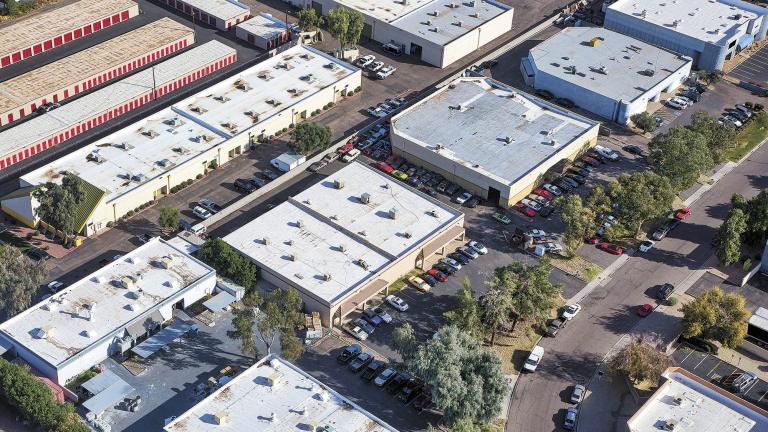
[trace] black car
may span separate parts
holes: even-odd
[[[570,173],[584,177],[588,177],[590,173],[590,171],[585,168],[572,167],[567,171]]]
[[[355,327],[356,326],[357,326],[370,335],[370,334],[374,333],[375,329],[375,328],[364,319],[363,318],[359,318],[353,321]]]
[[[480,199],[476,197],[473,196],[472,198],[467,201],[466,201],[464,205],[469,208],[474,208],[478,206],[480,202]]]
[[[453,253],[448,254],[448,258],[449,257],[460,263],[461,265],[465,265],[469,263],[471,259],[459,253],[455,252]]]
[[[442,263],[436,263],[433,267],[448,275],[453,275],[456,271],[456,269],[446,264],[441,262]]]
[[[250,193],[256,190],[257,188],[250,180],[241,178],[235,180],[234,184],[234,188],[239,191],[247,193]]]
[[[39,261],[48,261],[51,257],[49,253],[42,249],[33,247],[34,248],[28,248],[26,252],[28,256],[34,260]]]
[[[424,386],[424,382],[416,378],[411,378],[403,387],[398,395],[398,399],[403,403],[408,403],[421,393]]]
[[[560,318],[554,320],[549,324],[547,328],[546,335],[550,337],[555,337],[559,330],[563,328],[567,324],[567,320]]]
[[[674,287],[673,285],[669,283],[664,283],[659,289],[656,296],[658,300],[667,300],[673,292],[674,291]]]
[[[565,183],[562,179],[558,179],[553,182],[554,185],[566,192],[571,192],[574,188],[569,184]]]
[[[384,370],[387,366],[386,362],[379,360],[374,360],[368,365],[361,375],[361,379],[366,381],[370,381],[374,379],[380,372]]]
[[[438,197],[438,193],[434,188],[430,187],[429,187],[424,190],[424,191],[426,194],[434,198]]]
[[[628,145],[624,147],[624,150],[631,154],[632,154],[639,156],[644,157],[646,156],[646,152],[640,147],[635,145]]]
[[[374,312],[372,308],[368,308],[363,311],[362,317],[369,323],[374,326],[378,326],[382,324],[383,322],[382,318],[377,314]]]
[[[320,169],[325,166],[325,163],[319,161],[311,164],[307,169],[307,171],[312,172],[316,172]]]
[[[337,357],[337,362],[341,364],[346,364],[359,355],[362,351],[361,345],[355,344],[351,344],[346,347]]]
[[[393,394],[400,390],[412,377],[410,373],[406,372],[400,372],[386,385],[386,389],[389,393]]]
[[[278,178],[279,176],[278,174],[271,170],[266,170],[261,172],[262,176],[263,176],[269,180],[274,180]]]
[[[363,352],[357,356],[349,363],[348,368],[355,373],[360,371],[371,363],[374,359],[372,355],[368,353]]]
[[[607,162],[606,158],[594,149],[591,149],[587,151],[586,155],[593,158],[604,164]]]
[[[550,205],[545,205],[538,211],[538,215],[543,217],[547,217],[551,215],[554,210],[554,207]]]
[[[432,287],[436,286],[438,282],[434,277],[426,273],[424,273],[419,276],[419,277]]]
[[[577,183],[580,185],[586,183],[587,178],[583,176],[578,174],[572,173],[568,173],[564,176],[567,178],[573,179]]]
[[[494,67],[498,64],[498,60],[492,59],[491,60],[487,60],[481,63],[480,67],[484,69],[489,69]]]
[[[450,183],[445,189],[445,193],[450,196],[454,195],[454,194],[460,190],[460,188],[457,184],[453,183]]]

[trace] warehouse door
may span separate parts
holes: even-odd
[[[322,16],[323,14],[322,4],[319,3],[315,1],[312,1],[312,7],[316,12],[318,16]]]
[[[368,38],[368,39],[372,39],[373,35],[372,31],[372,27],[369,23],[364,23],[363,26],[362,35]]]
[[[489,186],[487,199],[490,204],[500,204],[500,191],[492,187],[490,187]]]
[[[421,59],[422,50],[421,46],[417,44],[411,43],[410,50],[410,55],[411,55],[420,59]]]

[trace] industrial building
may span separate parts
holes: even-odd
[[[633,114],[646,111],[649,100],[659,102],[662,92],[672,92],[689,78],[692,62],[689,58],[600,27],[568,27],[531,49],[528,57],[521,60],[521,71],[527,84],[538,90],[545,90],[560,98],[565,98],[575,102],[581,107],[611,121],[626,125]]]
[[[293,0],[288,2],[299,6],[315,8],[321,15],[327,15],[328,11],[341,7],[357,10],[363,14],[364,20],[363,36],[382,43],[391,43],[401,48],[403,52],[432,65],[444,68],[465,56],[474,52],[491,41],[512,29],[513,8],[495,0],[473,0],[463,1],[421,0],[404,1],[382,0]]]
[[[29,120],[0,133],[0,169],[3,169],[71,138],[96,126],[128,112],[159,97],[178,89],[198,79],[235,62],[237,54],[235,50],[217,41],[211,41],[149,68],[88,94],[57,109]]]
[[[360,163],[354,162],[296,195],[225,237],[225,241],[261,268],[263,279],[279,287],[294,287],[300,293],[308,311],[319,312],[324,326],[340,325],[345,316],[357,309],[364,308],[367,301],[378,294],[387,292],[388,286],[416,267],[423,268],[428,257],[438,252],[444,252],[445,245],[456,239],[464,239],[464,217],[461,212]]]
[[[96,86],[129,73],[138,68],[172,54],[194,43],[194,33],[192,29],[168,18],[163,18],[149,24],[26,73],[19,75],[0,83],[0,127],[31,114],[39,107],[51,102],[58,103]]]
[[[248,19],[250,15],[250,8],[246,5],[236,0],[164,0],[165,4],[191,16],[193,20],[204,23],[225,31],[238,24]]]
[[[62,386],[74,377],[111,356],[131,349],[148,334],[172,318],[174,308],[182,309],[212,293],[216,284],[216,275],[213,269],[159,238],[154,238],[149,242],[8,320],[0,325],[0,345],[15,352],[18,356],[42,374]]]
[[[392,119],[390,135],[393,151],[411,162],[438,173],[476,195],[485,199],[492,205],[511,206],[524,197],[543,180],[545,174],[560,162],[573,159],[596,144],[600,124],[488,78],[459,78],[403,111]]]
[[[78,39],[138,15],[139,11],[138,5],[130,0],[81,0],[65,6],[56,8],[25,18],[20,18],[16,23],[0,28],[0,68],[16,63],[33,56]]]
[[[209,396],[178,417],[165,427],[165,432],[198,432],[227,430],[236,431],[286,431],[293,430],[351,432],[396,432],[398,431],[296,366],[272,354],[264,358],[218,389]]]
[[[688,431],[721,431],[756,432],[768,430],[768,411],[758,407],[730,392],[681,368],[673,367],[666,370],[662,375],[663,382],[654,393],[627,422],[630,432],[656,432],[660,430],[671,431],[683,430]]]
[[[255,46],[264,50],[271,50],[289,41],[291,34],[288,24],[267,13],[261,13],[236,26],[235,31],[238,38],[247,41]]]
[[[722,70],[725,60],[729,60],[739,51],[750,45],[756,40],[764,39],[768,30],[768,9],[758,5],[739,0],[706,0],[664,1],[645,2],[636,0],[618,0],[606,7],[605,14],[604,27],[670,50],[692,58],[694,67],[703,70]]]
[[[361,82],[361,71],[328,55],[304,46],[297,46],[250,68],[172,106],[58,159],[49,164],[20,177],[20,189],[2,198],[0,205],[3,211],[26,225],[34,227],[38,221],[35,216],[36,201],[30,196],[36,187],[50,181],[59,182],[64,173],[74,173],[84,181],[89,197],[78,212],[77,231],[84,235],[91,235],[105,228],[141,205],[167,194],[174,187],[216,166],[224,165],[250,148],[256,140],[276,134],[307,113],[339,100],[341,92],[356,88]]]

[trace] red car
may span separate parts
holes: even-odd
[[[541,196],[549,200],[553,200],[554,198],[553,194],[550,192],[544,189],[540,188],[537,188],[533,190],[534,195],[535,194]]]
[[[537,213],[536,211],[530,208],[521,202],[519,202],[515,204],[514,208],[525,215],[530,217],[534,217]]]
[[[389,174],[390,173],[395,170],[390,166],[390,165],[385,162],[382,161],[377,163],[377,168],[385,173]]]
[[[691,209],[689,208],[683,208],[679,210],[675,213],[675,218],[681,220],[687,219],[692,213]]]
[[[599,236],[595,234],[596,235],[588,236],[584,236],[584,238],[583,239],[586,244],[596,244],[601,241]]]
[[[650,304],[642,304],[644,305],[637,306],[636,311],[637,315],[641,317],[647,317],[653,310],[653,306]]]
[[[602,250],[615,255],[619,255],[623,254],[624,250],[624,249],[617,245],[612,243],[606,242],[602,242],[597,244],[597,247]]]
[[[428,274],[436,279],[440,282],[445,282],[448,280],[448,276],[442,272],[438,269],[433,267],[426,273]]]
[[[600,165],[599,161],[589,156],[584,155],[580,157],[580,160],[594,167],[596,167]]]
[[[348,141],[348,142],[337,149],[337,153],[341,154],[345,154],[350,151],[354,147],[354,143],[350,141]]]

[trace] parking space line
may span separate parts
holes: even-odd
[[[755,402],[755,403],[759,403],[761,402],[768,392],[763,392],[760,396]],[[756,381],[755,385],[757,383]]]
[[[698,368],[701,364],[705,360],[708,358],[708,355],[705,354],[699,362],[693,368],[694,370]]]
[[[684,364],[686,360],[690,357],[692,353],[696,352],[695,350],[691,349],[691,351],[679,362],[682,364]]]
[[[719,366],[722,362],[722,361],[718,359],[718,361],[706,375],[708,377],[712,376],[712,372],[714,372],[718,365]]]

